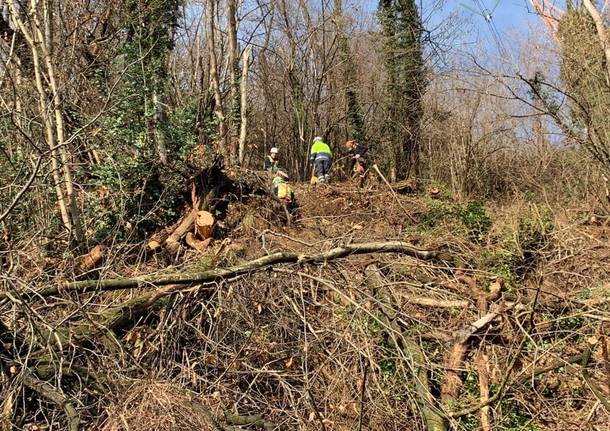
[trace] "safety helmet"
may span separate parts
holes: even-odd
[[[314,138],[313,141],[314,143],[318,141],[323,141],[323,138],[318,136]]]
[[[276,154],[278,153],[278,149],[277,147],[273,147],[270,149],[270,153],[272,154]]]

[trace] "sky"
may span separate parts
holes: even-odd
[[[436,12],[432,18],[433,21],[440,21],[457,14],[469,24],[472,29],[465,38],[467,43],[481,43],[488,46],[495,51],[502,49],[510,52],[516,44],[511,42],[516,34],[528,35],[532,30],[544,30],[542,23],[528,0],[500,0],[496,7],[497,0],[446,0],[445,5],[442,9]],[[481,9],[477,4],[492,12],[491,24],[497,29],[500,43],[493,36],[491,26],[482,15],[475,13]],[[434,4],[437,0],[422,0],[424,10]]]

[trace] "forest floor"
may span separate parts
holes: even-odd
[[[324,430],[610,430],[610,339],[610,226],[606,220],[580,209],[552,208],[516,200],[506,204],[459,203],[442,194],[434,198],[423,192],[401,196],[380,182],[360,189],[344,182],[327,185],[295,185],[300,216],[288,227],[269,204],[267,195],[231,202],[219,221],[219,236],[206,252],[184,249],[177,258],[160,255],[132,258],[111,251],[103,265],[80,278],[134,277],[149,274],[191,274],[231,267],[282,251],[311,256],[363,243],[397,242],[435,253],[428,258],[406,253],[365,253],[341,258],[279,263],[175,289],[165,296],[154,283],[133,289],[92,293],[59,292],[33,305],[28,316],[3,302],[2,322],[11,310],[15,317],[8,326],[23,337],[45,339],[36,355],[14,354],[5,347],[4,356],[12,355],[15,366],[63,393],[75,412],[50,395],[41,404],[24,397],[21,405],[3,403],[3,418],[20,416],[20,429],[66,429],[71,418],[92,429],[117,430],[247,429]],[[39,287],[71,278],[60,270],[51,275],[42,263],[39,274],[26,277]],[[11,392],[14,401],[26,392],[45,392],[28,381]],[[58,344],[40,335],[40,327],[54,328]]]

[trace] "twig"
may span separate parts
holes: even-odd
[[[376,164],[373,164],[373,167],[377,173],[385,183],[388,187],[393,196],[399,205],[403,210],[407,216],[413,223],[417,223],[417,221],[407,210],[403,205],[396,193],[393,189],[391,185],[379,169]]]
[[[42,160],[42,156],[39,156],[36,162],[34,169],[27,182],[17,194],[7,209],[0,216],[0,223],[6,218],[15,207],[18,203],[21,198],[27,191],[31,186],[35,179],[40,167]]]
[[[369,363],[367,359],[364,364],[363,378],[360,397],[360,408],[359,421],[358,430],[360,431],[362,430],[364,411],[365,409],[364,398],[366,387],[368,371]]]

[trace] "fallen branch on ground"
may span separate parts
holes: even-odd
[[[78,413],[70,402],[67,396],[47,382],[42,381],[33,376],[28,373],[23,373],[22,378],[23,384],[32,390],[38,393],[43,397],[51,401],[63,409],[68,419],[67,429],[70,431],[78,431],[80,423],[80,418]]]
[[[224,269],[218,269],[189,274],[176,274],[144,277],[100,280],[92,280],[69,282],[59,286],[50,287],[36,292],[37,296],[44,297],[58,294],[62,292],[77,292],[82,293],[94,291],[106,291],[163,286],[174,284],[172,291],[177,291],[184,287],[208,283],[241,275],[254,271],[261,270],[273,265],[289,263],[310,264],[321,263],[354,255],[376,253],[399,253],[423,260],[443,259],[442,251],[436,250],[421,250],[401,241],[391,241],[343,245],[319,254],[310,255],[293,252],[280,252],[258,258],[243,264]],[[5,295],[0,292],[0,299]]]

